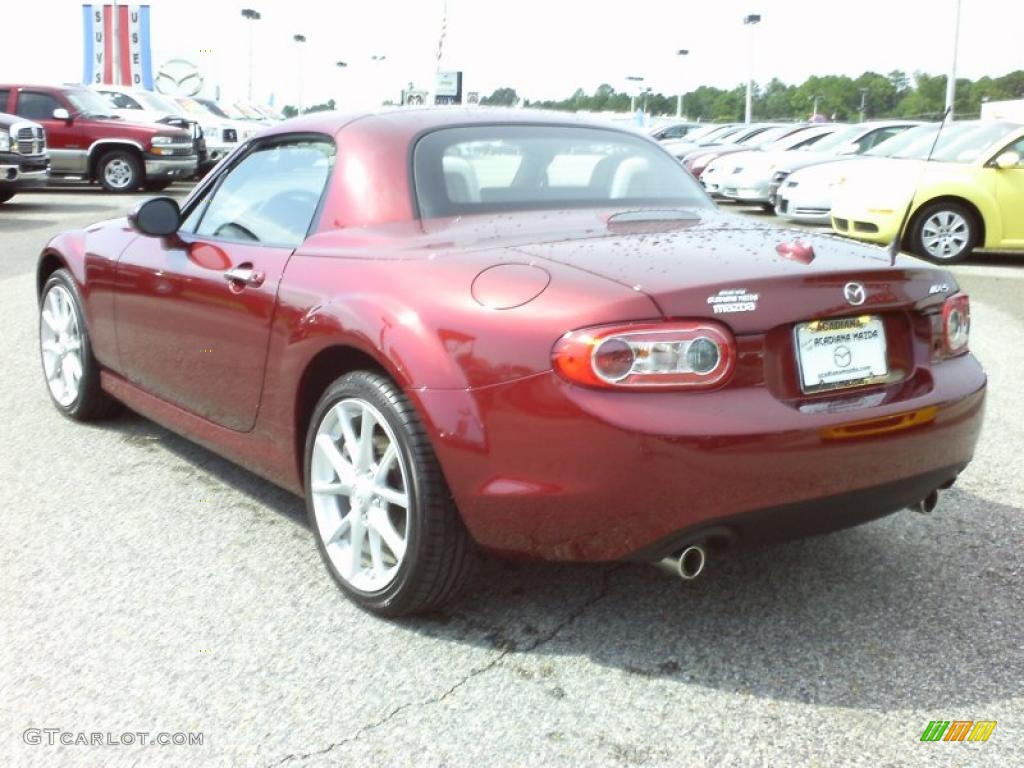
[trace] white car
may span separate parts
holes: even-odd
[[[205,125],[209,121],[215,121],[220,126],[222,142],[217,153],[211,152],[211,163],[217,162],[229,153],[241,142],[245,141],[255,134],[256,130],[252,124],[242,120],[237,120],[224,117],[213,110],[201,100],[193,97],[177,97],[175,100],[183,111],[192,119],[199,121]]]
[[[197,103],[219,119],[225,124],[235,128],[240,141],[246,141],[257,133],[262,126],[246,118],[242,112],[225,103],[202,97],[193,97],[191,100]]]
[[[107,98],[114,114],[129,120],[145,120],[151,122],[167,122],[166,117],[177,117],[198,124],[201,129],[206,148],[206,156],[200,159],[200,171],[205,172],[235,147],[239,138],[219,118],[207,112],[190,113],[173,98],[156,92],[116,85],[103,84],[91,87]]]
[[[784,152],[809,149],[845,126],[841,124],[822,124],[804,127],[768,144],[753,149],[722,154],[708,162],[699,176],[699,180],[712,197],[721,198],[721,187],[735,174],[743,170],[744,166],[753,160],[751,155],[768,152]]]
[[[938,124],[926,124],[903,132],[883,142],[862,155],[803,167],[788,174],[776,192],[775,214],[788,220],[811,224],[829,224],[833,196],[840,183],[846,178],[853,168],[868,169],[870,161],[880,161],[906,151],[923,158],[927,156],[927,151],[938,129]]]
[[[848,126],[826,138],[805,152],[768,152],[760,154],[745,165],[722,185],[720,192],[726,198],[749,204],[756,204],[773,209],[775,204],[773,184],[777,185],[787,174],[796,168],[833,160],[846,156],[858,155],[903,131],[920,124],[918,121],[898,121],[868,122]]]

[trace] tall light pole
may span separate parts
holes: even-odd
[[[676,115],[677,119],[682,117],[682,111],[683,91],[681,87],[677,97],[677,104]],[[679,49],[677,52],[677,56],[684,57],[689,54],[689,49]]]
[[[861,101],[860,102],[860,121],[862,124],[865,120],[867,96],[869,91],[867,88],[860,88]]]
[[[645,80],[643,76],[626,76],[625,80],[635,83],[641,83]],[[632,88],[630,98],[631,98],[630,109],[631,114],[635,112],[636,94],[632,92]]]
[[[249,23],[248,27],[248,100],[251,104],[253,100],[253,60],[254,56],[253,45],[253,24]],[[257,10],[246,8],[241,11],[242,17],[251,22],[257,21],[261,19],[261,15]]]
[[[348,67],[348,63],[344,61],[337,61],[336,66],[340,72]],[[341,109],[342,98],[340,98],[341,94],[339,92],[339,98],[336,102],[336,109]]]
[[[956,6],[953,49],[952,61],[950,71],[947,82],[946,95],[946,110],[948,110],[948,120],[954,120],[954,111],[956,88],[958,49],[960,30],[961,10],[962,0],[956,0]]]
[[[374,54],[370,56],[370,60],[378,65],[383,65],[388,56],[381,54]],[[381,85],[381,77],[378,76],[379,66],[374,68],[374,75],[373,77],[375,89]],[[373,105],[376,107],[383,103],[385,99],[381,99],[380,103]]]
[[[761,15],[757,14],[749,14],[744,17],[743,23],[750,27],[749,40],[749,73],[746,92],[745,117],[745,123],[751,123],[752,119],[752,107],[754,72],[754,28],[761,20]]]
[[[303,106],[302,101],[302,44],[306,42],[306,37],[301,34],[294,34],[293,39],[298,45],[298,76],[297,80],[298,92],[297,104],[298,114],[302,115],[302,110]]]

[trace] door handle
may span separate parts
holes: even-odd
[[[253,268],[252,264],[243,264],[226,270],[223,274],[224,279],[234,285],[240,284],[244,286],[258,287],[264,282],[265,276],[264,272]]]

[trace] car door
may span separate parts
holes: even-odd
[[[1015,152],[1020,160],[1015,167],[1005,168],[989,168],[985,171],[995,177],[996,200],[1000,210],[1002,222],[1002,238],[1000,248],[1024,248],[1024,136],[1000,151],[996,156],[997,157],[1009,152]]]
[[[66,109],[71,114],[73,110],[70,105],[62,102],[54,94],[28,89],[18,89],[16,95],[15,114],[26,119],[39,123],[44,127],[50,156],[52,172],[59,174],[84,174],[87,166],[88,146],[78,130],[67,120],[53,118],[55,109]]]
[[[121,370],[128,379],[150,393],[224,427],[242,431],[252,429],[256,419],[278,286],[289,258],[311,229],[334,162],[334,143],[324,136],[284,135],[252,143],[197,193],[183,212],[185,220],[177,235],[165,238],[140,236],[129,245],[118,261],[115,294],[115,323]]]

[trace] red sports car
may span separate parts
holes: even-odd
[[[708,547],[764,542],[836,530],[916,504],[928,509],[971,459],[982,421],[986,376],[968,350],[969,302],[949,273],[903,257],[892,267],[884,251],[828,236],[808,237],[720,212],[676,160],[649,138],[614,128],[523,112],[412,109],[378,114],[309,116],[277,125],[238,148],[180,205],[168,198],[149,199],[126,217],[60,235],[45,247],[38,266],[41,357],[55,407],[74,420],[100,417],[116,400],[303,496],[324,562],[345,593],[367,609],[391,616],[433,608],[453,596],[479,549],[508,556],[574,561],[674,559],[684,577],[700,573]]]

